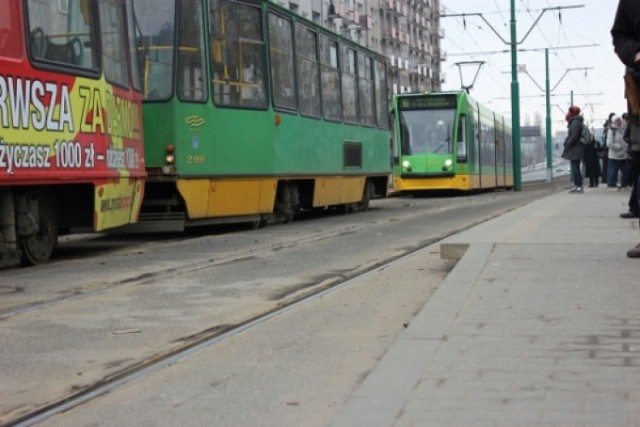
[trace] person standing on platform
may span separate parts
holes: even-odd
[[[611,112],[608,117],[603,124],[603,130],[601,138],[598,148],[600,157],[602,160],[602,168],[601,166],[602,174],[602,180],[605,184],[607,182],[608,172],[608,155],[607,136],[611,121],[612,117],[616,114],[613,112]]]
[[[624,138],[628,145],[627,151],[629,170],[629,183],[632,188],[628,203],[629,211],[620,214],[620,217],[625,219],[634,218],[638,218],[640,213],[640,205],[638,201],[638,181],[640,178],[640,138],[631,138],[631,129],[638,129],[639,124],[637,116],[627,115],[627,126],[625,130]]]
[[[596,142],[594,136],[593,129],[590,129],[589,137],[589,141],[584,148],[585,177],[589,179],[589,188],[597,188],[599,185],[599,181],[601,174],[600,162],[596,148]]]
[[[617,191],[628,186],[627,144],[624,140],[624,131],[625,131],[623,119],[616,114],[612,119],[607,138],[608,144],[608,158],[609,158],[607,183],[609,191]],[[620,184],[618,186],[618,176],[621,175]]]
[[[580,164],[584,156],[584,145],[580,140],[583,128],[584,120],[580,113],[580,107],[571,105],[566,116],[568,130],[568,134],[564,142],[564,148],[561,157],[566,160],[570,161],[571,176],[575,187],[569,193],[583,193],[582,175],[580,168]]]
[[[629,127],[629,140],[632,146],[640,139],[640,130],[639,122],[640,114],[640,2],[636,0],[619,0],[618,6],[611,31],[612,39],[615,53],[626,67],[626,72],[624,77],[628,109]],[[640,258],[640,243],[627,252],[627,256],[633,258]],[[640,185],[637,181],[636,188]],[[637,190],[636,195],[640,194]]]

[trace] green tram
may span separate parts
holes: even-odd
[[[247,222],[257,225],[270,221],[289,222],[302,210],[337,207],[347,212],[355,208],[366,208],[371,198],[386,196],[391,174],[389,131],[389,114],[385,58],[268,1],[250,0],[134,0],[139,62],[143,81],[143,120],[148,177],[140,220],[142,227],[180,230],[187,226],[231,222]]]
[[[452,190],[469,191],[513,187],[513,149],[511,129],[502,117],[476,102],[464,92],[445,92],[441,93],[406,94],[398,95],[393,97],[394,135],[394,191],[404,193],[432,190]]]

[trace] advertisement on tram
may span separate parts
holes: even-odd
[[[0,15],[0,214],[0,266],[15,264],[16,260],[32,264],[46,261],[55,247],[58,235],[77,230],[101,231],[137,221],[144,191],[145,163],[142,140],[141,105],[139,74],[132,59],[135,47],[130,31],[128,2],[49,2],[2,0],[4,14]]]

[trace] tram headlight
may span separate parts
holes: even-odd
[[[171,144],[167,144],[165,147],[165,154],[166,152],[165,159],[165,163],[168,165],[173,165],[175,162],[175,145]]]
[[[169,166],[173,166],[175,163],[175,145],[171,144],[167,144],[165,147],[165,164]]]
[[[175,173],[175,147],[172,145],[167,145],[166,148],[165,163],[162,167],[162,172],[166,175],[171,175]]]
[[[445,172],[450,170],[452,166],[453,163],[451,159],[448,159],[444,161],[444,166],[443,164],[442,170],[445,171]]]
[[[411,166],[409,161],[408,160],[404,160],[402,163],[402,166],[405,168],[409,168]]]

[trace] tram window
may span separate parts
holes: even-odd
[[[257,7],[225,0],[212,0],[210,4],[211,63],[213,77],[214,101],[219,105],[249,108],[266,108],[267,102],[263,74],[265,57],[262,30],[261,10]]]
[[[176,5],[175,0],[134,0],[134,9],[138,51],[138,67],[142,76],[143,96],[145,100],[165,100],[171,97],[173,93],[174,37],[173,25]]]
[[[321,114],[321,104],[319,75],[318,44],[317,33],[302,25],[296,23],[296,43],[298,82],[299,102],[301,114],[318,118]]]
[[[359,70],[358,68],[359,84],[360,110],[362,124],[367,125],[375,125],[374,106],[374,89],[373,72],[371,62],[371,58],[359,52],[358,59]]]
[[[7,11],[7,6],[5,1],[4,13],[0,14],[0,56],[7,58],[18,58],[21,53],[21,38],[16,36],[20,30],[19,25],[20,21],[19,17],[20,17],[17,5],[17,2],[9,2]]]
[[[136,90],[140,91],[141,89],[140,73],[138,65],[137,48],[135,37],[133,6],[130,0],[127,3],[127,21],[128,27],[127,31],[128,37],[129,59],[130,74],[132,81],[132,85]]]
[[[122,3],[102,0],[98,2],[100,10],[100,22],[102,41],[102,47],[104,70],[107,80],[113,83],[124,87],[128,87],[129,75],[129,66],[127,56],[127,46],[125,34],[125,24]]]
[[[457,161],[467,161],[467,135],[466,116],[462,114],[459,118],[457,133]]]
[[[384,62],[375,60],[374,65],[375,100],[377,122],[378,126],[385,128],[389,127],[388,110],[388,95],[386,75],[386,67]]]
[[[292,26],[291,21],[271,12],[269,15],[269,38],[271,70],[271,81],[274,106],[290,110],[297,109],[295,86],[293,55]]]
[[[205,65],[203,42],[202,5],[200,0],[182,0],[178,2],[180,11],[178,51],[177,88],[179,99],[186,101],[203,101],[207,99],[205,72]]]
[[[481,152],[480,148],[481,134],[481,127],[478,121],[477,112],[472,111],[473,115],[473,143],[470,150],[470,157],[473,161],[474,166],[477,168],[479,167],[480,156]]]
[[[357,102],[358,98],[356,82],[356,51],[348,47],[341,46],[342,59],[341,76],[342,98],[342,104],[344,120],[350,123],[358,123],[357,106]]]
[[[320,48],[322,92],[323,113],[326,119],[338,121],[342,121],[342,115],[340,87],[340,79],[338,67],[338,43],[322,34]]]
[[[28,0],[27,8],[29,27],[29,48],[31,57],[35,60],[71,66],[93,71],[97,71],[99,67],[97,58],[94,10],[88,1],[77,1],[66,4],[66,8],[58,6],[57,2],[44,2],[36,0]]]

